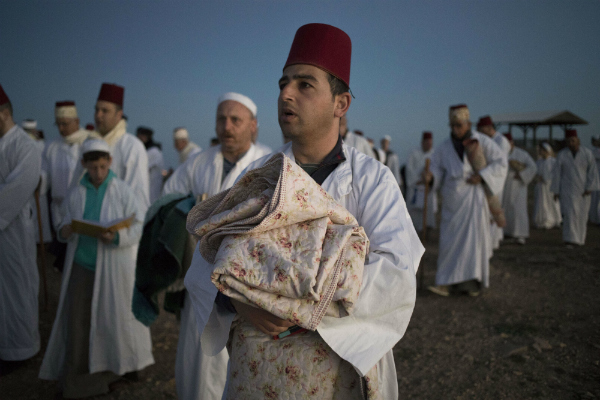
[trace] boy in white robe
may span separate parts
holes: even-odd
[[[163,177],[164,161],[161,144],[153,140],[153,130],[149,128],[139,126],[136,131],[136,135],[142,142],[146,148],[148,157],[149,191],[150,204],[154,203],[161,195],[163,184]]]
[[[421,147],[413,150],[410,155],[406,166],[407,200],[407,206],[413,223],[417,232],[421,232],[423,228],[423,220],[424,200],[425,186],[422,180],[422,175],[426,162],[433,154],[433,138],[431,132],[425,131],[422,136]],[[428,227],[436,228],[437,198],[435,193],[429,191],[427,199],[427,219],[426,223]]]
[[[556,161],[552,147],[546,142],[542,142],[539,146],[540,159],[536,161],[537,169],[536,182],[534,192],[534,199],[533,222],[535,227],[539,229],[549,229],[559,227],[562,220],[559,201],[554,199],[553,193],[550,190],[554,165]]]
[[[537,171],[537,167],[532,157],[525,151],[515,146],[511,134],[509,132],[504,136],[509,140],[511,147],[508,160],[509,168],[503,191],[502,203],[506,219],[506,225],[503,232],[514,239],[517,244],[524,245],[526,240],[529,236],[529,222],[527,200],[528,186],[535,176]]]
[[[36,243],[35,234],[38,228],[34,223],[32,204],[33,193],[40,179],[41,163],[41,152],[34,142],[19,126],[14,123],[12,105],[8,97],[0,84],[0,376],[6,375],[21,365],[23,361],[32,357],[40,350],[40,339],[38,327],[38,301],[39,279],[36,258]]]
[[[134,191],[110,170],[111,158],[108,143],[98,139],[90,139],[82,144],[83,164],[87,172],[69,194],[65,208],[66,213],[58,234],[60,240],[68,241],[68,245],[60,296],[56,317],[39,375],[40,379],[61,380],[64,398],[79,398],[103,394],[109,391],[109,384],[124,374],[140,370],[154,363],[149,329],[135,319],[131,307],[135,277],[135,262],[138,242],[141,236],[143,214],[140,202],[136,200]],[[81,233],[73,227],[73,220],[85,220],[103,223],[124,219],[134,216],[130,226],[115,230],[105,230],[89,235]]]
[[[565,132],[567,146],[558,153],[554,170],[551,191],[555,194],[555,198],[560,199],[561,211],[563,218],[563,227],[562,236],[566,246],[572,248],[577,245],[584,245],[587,231],[587,224],[591,202],[591,191],[600,190],[600,180],[597,166],[591,150],[581,146],[576,130],[570,129]]]

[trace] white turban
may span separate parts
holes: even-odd
[[[91,152],[95,151],[99,151],[104,152],[110,154],[110,149],[108,143],[103,140],[99,139],[95,139],[91,138],[84,141],[81,147],[81,155]]]
[[[392,139],[390,135],[386,135],[382,138],[385,140],[386,140],[391,143]]]
[[[22,126],[23,129],[37,129],[37,121],[29,119],[27,119],[23,121]]]
[[[174,139],[189,139],[189,134],[186,128],[179,128],[174,131],[173,136]]]
[[[232,92],[229,92],[224,94],[220,97],[218,101],[218,106],[223,102],[228,100],[232,100],[237,102],[243,105],[250,110],[250,111],[255,119],[257,115],[257,107],[253,101],[248,97],[241,94],[236,93]]]
[[[77,110],[75,105],[73,104],[70,104],[66,105],[62,105],[55,107],[55,118],[78,118]]]

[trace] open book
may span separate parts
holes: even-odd
[[[72,219],[71,225],[74,233],[95,237],[105,232],[110,231],[115,232],[121,229],[130,227],[134,220],[135,214],[131,215],[131,216],[106,222],[93,221],[82,219]]]

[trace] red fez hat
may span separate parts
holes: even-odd
[[[565,138],[576,137],[577,137],[577,131],[574,129],[567,129],[565,132]]]
[[[423,134],[422,140],[423,138],[423,140],[427,139],[431,139],[433,138],[432,136],[432,132],[428,131],[424,131]]]
[[[298,29],[296,33],[286,62],[283,69],[291,65],[298,64],[307,64],[315,66],[331,74],[341,80],[349,87],[350,75],[351,53],[352,46],[350,37],[343,31],[338,28],[325,24],[313,23],[302,26]]]
[[[10,102],[8,101],[10,101],[8,97],[4,91],[1,85],[0,86],[0,105],[4,105],[5,104]]]
[[[504,133],[504,135],[509,141],[513,141],[513,138],[511,133],[509,131],[508,133]]]
[[[478,128],[482,126],[493,125],[493,122],[490,116],[488,115],[481,117],[478,122],[477,125]]]
[[[56,103],[55,107],[58,108],[60,107],[75,106],[75,102],[73,101],[62,101],[60,102],[56,102]]]
[[[450,106],[450,111],[452,111],[463,108],[468,108],[466,104],[460,104],[456,105]]]
[[[113,84],[103,83],[97,100],[107,101],[118,105],[122,107],[123,105],[124,91],[124,87]]]
[[[89,125],[88,123],[85,127],[86,130],[93,131],[95,130],[94,125],[90,123]]]

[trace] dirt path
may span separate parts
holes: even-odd
[[[414,314],[405,336],[394,350],[402,399],[527,399],[531,398],[574,399],[600,399],[600,227],[589,226],[587,247],[567,251],[561,244],[561,236],[558,230],[545,231],[533,230],[526,246],[506,244],[493,256],[489,289],[478,298],[458,297],[443,298],[429,293],[419,293]],[[174,368],[178,326],[175,316],[163,312],[152,328],[156,364],[144,370],[141,382],[120,382],[112,393],[95,399],[176,399]],[[56,383],[38,380],[37,375],[42,358],[42,352],[22,368],[0,379],[0,399],[55,399]],[[40,311],[42,349],[46,346],[57,305],[61,274],[51,269],[48,274],[50,300],[49,311]],[[423,262],[426,269],[426,284],[433,284],[437,251],[437,237],[432,233]]]

